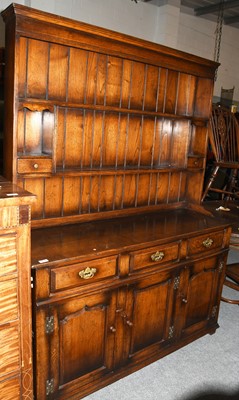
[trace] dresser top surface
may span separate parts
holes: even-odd
[[[8,206],[12,206],[22,204],[31,204],[35,199],[35,195],[24,190],[15,184],[6,180],[4,177],[0,176],[0,205],[1,207]]]
[[[153,246],[159,243],[165,243],[198,234],[206,234],[218,229],[222,229],[230,225],[219,218],[207,216],[191,210],[183,209],[177,209],[162,212],[133,216],[122,218],[71,225],[37,229],[33,229],[32,234],[32,266],[39,266],[42,260],[46,260],[53,263],[62,260],[67,260],[77,258],[95,258],[102,255],[110,254],[132,250],[136,250],[148,246]]]

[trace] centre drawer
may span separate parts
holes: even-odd
[[[51,292],[53,292],[78,286],[94,283],[100,280],[115,276],[116,277],[118,273],[117,262],[117,256],[110,257],[74,264],[62,267],[51,269],[50,276],[50,280]]]
[[[159,265],[163,265],[169,262],[174,262],[179,261],[180,242],[175,242],[170,244],[152,247],[146,249],[133,252],[130,255],[130,268],[131,272],[137,270],[145,268],[149,266]]]

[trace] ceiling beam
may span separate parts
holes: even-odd
[[[213,5],[200,7],[194,9],[195,15],[198,16],[199,16],[216,12],[220,10],[221,6],[221,2],[217,2],[219,3]],[[239,6],[239,0],[230,0],[228,1],[224,1],[223,6],[224,11],[226,9],[237,7]]]

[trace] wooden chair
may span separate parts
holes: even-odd
[[[229,107],[232,105],[233,101],[234,92],[235,86],[232,86],[234,87],[228,89],[221,87],[221,93],[220,100],[220,104],[224,106]]]
[[[226,277],[224,282],[224,286],[225,285],[237,291],[239,291],[239,263],[235,263],[227,265],[226,272]],[[222,301],[233,304],[238,304],[239,306],[239,299],[237,300],[230,299],[222,296],[221,299]]]
[[[203,193],[202,200],[203,202],[210,191],[220,193],[222,199],[239,199],[239,187],[238,189],[237,184],[239,165],[239,124],[234,114],[228,109],[220,105],[213,105],[209,125],[209,141],[214,156],[214,160],[212,170]],[[212,185],[222,168],[226,173],[226,179],[223,187],[217,187]]]

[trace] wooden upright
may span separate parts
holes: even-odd
[[[31,277],[30,268],[30,206],[34,200],[34,196],[22,190],[4,179],[0,176],[0,291],[0,398],[3,400],[33,400],[32,363],[32,339],[31,296],[30,281]]]
[[[206,160],[207,128],[211,107],[215,71],[218,64],[192,55],[118,33],[15,4],[6,9],[2,14],[6,25],[6,92],[4,152],[4,175],[24,189],[37,195],[37,200],[32,209],[32,254],[34,354],[34,380],[35,400],[76,400],[158,359],[207,333],[213,333],[216,329],[230,234],[229,226],[210,216],[200,205]]]

